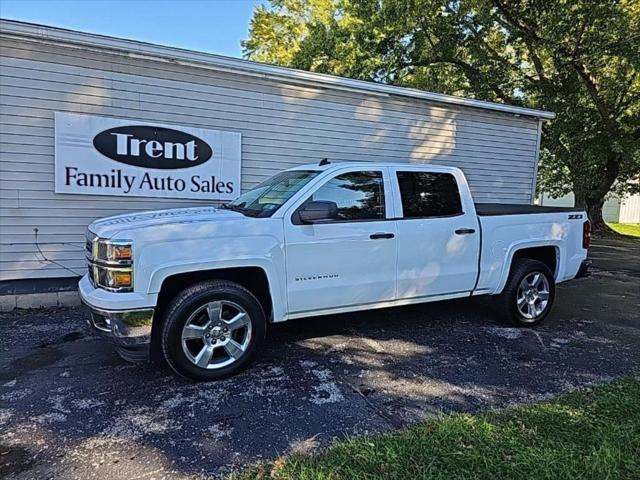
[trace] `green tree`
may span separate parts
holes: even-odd
[[[634,0],[271,0],[269,7],[258,7],[251,22],[249,39],[243,43],[245,56],[250,59],[319,72],[555,111],[556,120],[545,122],[539,176],[539,188],[557,195],[575,191],[577,204],[587,209],[595,229],[606,229],[602,217],[602,204],[610,190],[622,194],[640,190],[640,184],[629,181],[640,175],[640,1]]]

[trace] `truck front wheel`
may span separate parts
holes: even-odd
[[[497,305],[502,318],[520,327],[530,327],[538,324],[545,319],[552,307],[555,296],[555,281],[552,273],[544,263],[529,259],[516,259],[513,263],[510,274],[503,292],[499,295]]]
[[[266,331],[266,321],[264,312],[259,302],[251,292],[237,283],[221,280],[210,280],[193,285],[180,292],[168,305],[162,326],[161,345],[164,356],[169,366],[180,375],[194,380],[203,381],[217,380],[234,374],[246,367],[253,361],[264,342]]]

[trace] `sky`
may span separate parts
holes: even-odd
[[[240,42],[248,36],[249,23],[255,6],[265,3],[267,0],[0,0],[0,18],[17,20],[124,38],[236,57],[241,57],[242,51]]]

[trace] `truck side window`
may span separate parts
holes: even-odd
[[[446,173],[424,172],[396,172],[399,185],[403,210],[403,218],[410,218],[438,217],[459,215],[463,213],[460,196],[456,180],[453,175]]]
[[[338,208],[338,221],[373,220],[385,218],[385,204],[382,172],[376,171],[359,171],[342,174],[330,180],[316,191],[311,198],[315,201],[323,200],[336,202]]]

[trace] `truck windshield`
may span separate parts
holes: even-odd
[[[311,170],[293,170],[279,173],[260,184],[255,188],[243,194],[239,197],[231,202],[222,206],[224,208],[238,211],[248,216],[257,217],[269,217],[290,198],[320,172]]]

